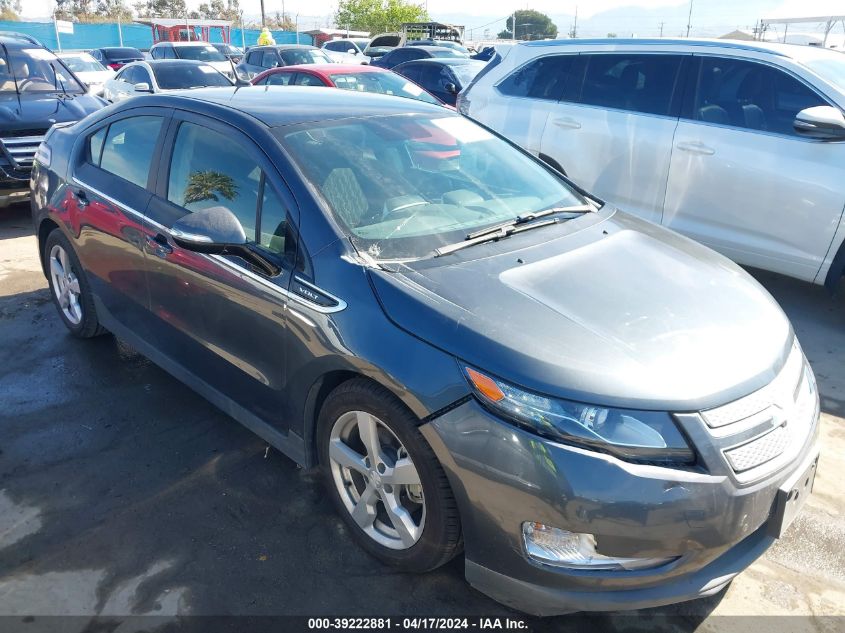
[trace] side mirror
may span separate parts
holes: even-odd
[[[205,254],[234,255],[240,257],[269,276],[275,276],[281,273],[281,267],[255,248],[248,240],[241,224],[235,215],[226,207],[216,206],[200,210],[182,217],[174,223],[170,230],[170,234],[177,245],[187,250]]]
[[[821,140],[845,140],[845,117],[839,109],[831,106],[816,106],[799,111],[793,123],[793,127],[800,135]]]
[[[450,83],[445,84],[444,89],[450,94],[457,94],[458,92],[457,86],[455,84],[450,82]]]
[[[351,48],[347,50],[347,53],[353,55],[357,55],[358,53],[357,49]]]
[[[142,92],[151,93],[152,91],[149,83],[145,82],[141,82],[134,84],[134,92]]]

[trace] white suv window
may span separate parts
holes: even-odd
[[[826,101],[803,83],[785,72],[762,63],[730,58],[707,57],[702,59],[691,115],[694,120],[740,128],[767,131],[787,135],[797,135],[793,127],[793,121],[799,111],[813,106],[828,105]]]
[[[681,55],[651,54],[595,54],[586,56],[588,60],[580,101],[584,104],[658,115],[669,115],[675,91],[682,59]]]
[[[570,80],[576,70],[578,55],[553,55],[537,59],[516,70],[498,85],[499,92],[509,96],[549,100],[558,100],[564,98],[564,90],[571,84]]]

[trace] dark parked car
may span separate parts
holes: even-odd
[[[717,593],[776,540],[810,494],[818,456],[819,400],[813,375],[784,313],[756,281],[729,260],[690,240],[601,203],[536,158],[453,111],[414,100],[339,90],[271,86],[260,89],[217,88],[178,95],[140,96],[48,134],[33,171],[33,217],[45,274],[60,317],[71,333],[84,339],[110,330],[302,465],[318,465],[348,532],[370,553],[405,570],[424,571],[444,564],[464,546],[466,578],[479,589],[514,607],[541,614],[646,607]]]
[[[240,62],[245,52],[240,48],[231,44],[221,43],[212,43],[211,45],[234,63],[236,64]]]
[[[485,62],[477,61],[466,58],[444,59],[425,59],[403,63],[393,68],[393,71],[416,83],[445,103],[454,106],[459,92],[486,66]]]
[[[291,65],[332,63],[332,59],[322,50],[316,47],[308,45],[275,45],[271,46],[258,46],[250,48],[237,68],[238,75],[243,78],[250,79],[267,69]]]
[[[448,47],[432,46],[403,46],[389,51],[380,57],[372,61],[371,65],[380,67],[390,69],[404,62],[421,59],[436,58],[445,58],[466,59],[464,56]]]
[[[87,88],[65,64],[47,49],[33,43],[31,39],[13,34],[0,35],[0,208],[18,200],[25,200],[29,193],[30,170],[37,149],[51,125],[76,121],[103,107],[106,103],[101,98],[87,94]]]
[[[144,55],[140,50],[130,47],[106,47],[90,50],[91,56],[104,65],[116,71],[126,64],[144,59]]]
[[[409,46],[440,46],[449,48],[465,57],[469,57],[471,55],[471,51],[459,43],[457,42],[446,40],[424,39],[414,40],[409,41],[404,45]]]

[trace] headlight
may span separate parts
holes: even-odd
[[[466,366],[463,371],[480,402],[495,413],[530,431],[553,440],[612,454],[626,460],[667,463],[691,463],[695,461],[695,455],[667,412],[639,411],[610,408],[561,400],[526,391]]]

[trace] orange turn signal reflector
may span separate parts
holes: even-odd
[[[493,402],[497,402],[505,398],[505,394],[501,390],[493,379],[468,367],[465,369],[470,380],[478,391]]]

